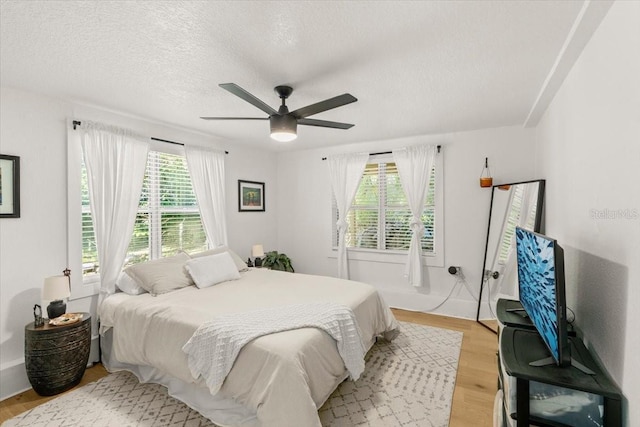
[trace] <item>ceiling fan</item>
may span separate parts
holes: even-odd
[[[269,115],[268,117],[257,118],[251,117],[200,117],[205,120],[270,120],[271,137],[275,140],[285,142],[294,140],[297,136],[297,124],[340,129],[349,129],[355,125],[352,124],[306,118],[313,115],[357,101],[355,97],[347,93],[289,112],[285,102],[293,91],[292,87],[283,85],[273,88],[283,102],[277,111],[253,95],[234,83],[224,83],[219,86],[255,106]]]

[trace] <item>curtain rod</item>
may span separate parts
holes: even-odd
[[[384,152],[380,152],[370,153],[368,154],[372,156],[375,155],[392,154],[392,151],[386,151]],[[437,145],[437,153],[440,153],[441,149],[441,145]],[[324,157],[320,160],[324,160],[323,161],[327,159],[327,157]]]
[[[155,141],[167,143],[184,146],[186,144],[182,143],[168,140],[152,137],[150,137],[150,139]],[[81,125],[81,121],[77,121],[75,119],[72,123],[73,125],[73,129],[76,130],[76,127]],[[225,150],[224,152],[225,154],[229,154],[229,152]]]

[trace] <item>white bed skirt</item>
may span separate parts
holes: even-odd
[[[119,362],[114,356],[112,342],[113,330],[111,329],[101,336],[101,354],[103,366],[110,372],[115,372],[124,370],[133,373],[141,383],[153,383],[160,384],[166,387],[169,395],[181,401],[215,423],[223,427],[239,426],[244,427],[259,427],[259,422],[254,412],[230,399],[215,395],[211,395],[205,385],[199,386],[193,383],[187,383],[149,366],[134,365]]]

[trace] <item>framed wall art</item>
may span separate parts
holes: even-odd
[[[0,155],[0,218],[20,218],[20,187],[19,156]]]
[[[244,180],[238,180],[238,196],[239,212],[265,211],[265,183],[261,182],[248,181]]]

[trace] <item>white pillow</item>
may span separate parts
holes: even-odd
[[[136,264],[125,269],[125,272],[131,276],[139,286],[143,288],[154,296],[192,285],[194,284],[184,268],[185,264],[191,258],[185,253],[179,253],[173,256],[145,262],[140,264]]]
[[[133,278],[126,273],[127,272],[122,271],[119,276],[116,282],[116,286],[122,291],[130,295],[139,295],[148,292],[138,285]]]
[[[228,252],[223,252],[218,254],[192,259],[186,263],[185,267],[198,288],[205,288],[226,281],[240,279],[240,274],[232,257]]]
[[[204,257],[225,252],[228,252],[231,256],[238,269],[240,272],[248,270],[248,266],[234,251],[229,248],[225,246],[222,246],[217,248],[193,254],[189,254],[191,258],[195,258]]]

